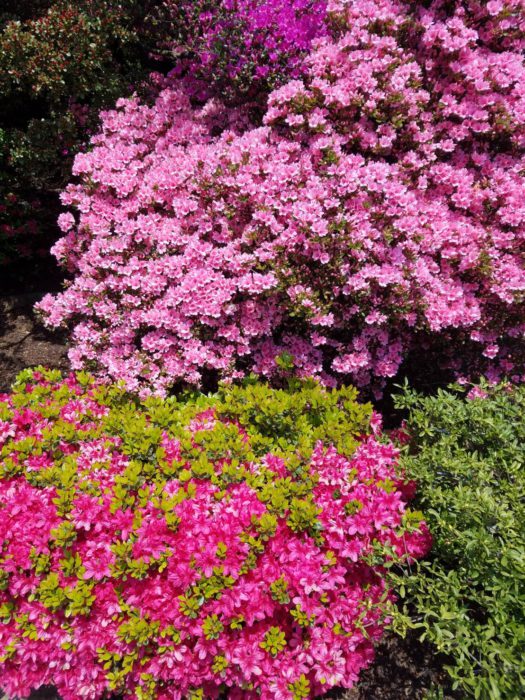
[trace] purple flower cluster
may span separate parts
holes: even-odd
[[[185,67],[189,78],[186,82],[204,95],[218,91],[232,98],[244,94],[256,95],[291,78],[300,76],[303,63],[314,39],[326,32],[326,0],[199,0],[165,1],[164,14],[177,20],[176,24],[184,27],[184,39],[167,41],[170,52],[185,54],[188,60],[177,65],[176,73]]]

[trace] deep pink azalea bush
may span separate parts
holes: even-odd
[[[79,213],[64,214],[60,222],[66,235],[54,250],[76,276],[63,295],[45,298],[40,307],[50,325],[71,324],[73,331],[72,363],[127,382],[129,388],[162,393],[179,381],[199,384],[206,373],[234,379],[252,370],[269,378],[283,371],[283,363],[300,375],[314,375],[329,383],[350,380],[362,386],[377,385],[396,374],[409,353],[456,372],[520,375],[523,371],[525,214],[523,199],[525,130],[524,7],[518,0],[415,3],[400,0],[334,1],[328,6],[331,35],[316,41],[302,80],[293,80],[271,93],[264,128],[249,129],[239,111],[231,114],[213,101],[196,111],[176,87],[162,93],[153,108],[123,100],[116,111],[106,114],[90,153],[78,156],[74,169],[81,182],[68,188],[63,201]]]
[[[326,0],[197,0],[163,0],[158,9],[158,27],[166,33],[165,39],[160,41],[159,51],[177,59],[175,74],[186,74],[186,82],[197,94],[208,95],[218,92],[236,101],[242,95],[256,96],[287,80],[301,76],[304,59],[314,39],[326,32]]]
[[[214,698],[227,689],[231,698],[294,700],[312,697],[334,686],[351,687],[373,656],[373,643],[380,637],[393,597],[385,581],[385,567],[408,562],[428,550],[429,536],[421,516],[405,507],[412,488],[397,471],[397,450],[380,435],[380,427],[369,406],[356,403],[355,389],[327,390],[311,381],[279,392],[257,383],[222,391],[216,395],[134,401],[120,387],[100,384],[84,373],[67,377],[41,368],[22,372],[11,394],[0,397],[0,678],[5,692],[23,698],[42,684],[55,685],[63,700],[97,700],[112,691],[135,699]]]

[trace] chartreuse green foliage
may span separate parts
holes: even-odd
[[[456,387],[432,397],[424,397],[407,389],[397,399],[397,406],[409,410],[408,428],[412,440],[402,462],[407,474],[418,482],[418,504],[434,537],[430,559],[416,563],[409,576],[402,575],[398,581],[406,595],[406,607],[416,628],[441,651],[449,655],[448,670],[462,697],[515,700],[525,696],[525,388],[503,384],[495,387],[477,386],[466,399]]]
[[[420,516],[408,510],[397,466],[398,452],[390,442],[379,440],[370,405],[358,404],[355,389],[328,390],[309,379],[278,390],[250,379],[244,386],[221,388],[215,395],[189,394],[176,397],[137,399],[120,386],[102,384],[84,372],[67,377],[41,368],[22,372],[11,393],[0,398],[0,676],[3,689],[11,696],[26,697],[39,685],[54,685],[64,700],[77,700],[87,693],[94,700],[119,692],[143,700],[217,699],[230,689],[239,700],[299,700],[314,697],[334,686],[351,687],[373,656],[373,642],[380,636],[394,598],[384,575],[385,567],[409,561],[427,551],[428,534]]]

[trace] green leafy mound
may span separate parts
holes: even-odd
[[[397,400],[398,407],[409,409],[408,429],[412,439],[409,452],[401,461],[408,475],[418,482],[418,505],[423,512],[433,537],[431,559],[417,563],[409,576],[400,577],[406,593],[406,611],[411,613],[416,628],[452,659],[448,668],[454,686],[468,697],[515,700],[523,695],[525,687],[525,388],[502,384],[496,387],[481,386],[474,389],[466,401],[454,387],[433,397],[424,397],[407,389]]]

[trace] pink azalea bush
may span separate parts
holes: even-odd
[[[486,372],[492,380],[506,372],[518,379],[523,371],[525,212],[523,196],[525,128],[524,8],[520,0],[415,3],[402,0],[332,1],[328,7],[330,35],[316,40],[303,79],[289,82],[271,94],[263,128],[249,128],[240,110],[230,113],[213,101],[196,110],[176,86],[163,92],[152,107],[128,99],[103,117],[102,132],[93,140],[91,153],[78,155],[74,169],[81,183],[69,187],[62,200],[79,214],[65,213],[60,222],[66,235],[54,250],[74,274],[72,284],[58,297],[47,297],[39,306],[50,326],[71,325],[73,368],[89,367],[112,379],[124,379],[130,388],[163,393],[180,381],[198,385],[209,372],[232,380],[252,370],[268,378],[282,372],[278,357],[300,376],[313,375],[328,383],[351,380],[361,386],[377,386],[396,374],[409,354],[457,373]]]
[[[42,684],[55,685],[63,700],[95,700],[115,691],[137,699],[216,698],[227,689],[231,698],[293,700],[312,697],[334,686],[351,687],[373,656],[373,643],[380,637],[393,596],[386,583],[384,566],[407,562],[426,552],[430,538],[420,515],[405,507],[411,484],[405,484],[397,470],[398,451],[381,436],[377,416],[355,401],[355,389],[329,391],[310,381],[294,389],[275,391],[260,383],[227,390],[211,397],[132,400],[120,387],[101,384],[85,373],[65,377],[42,368],[23,372],[11,394],[0,397],[0,676],[3,689],[12,696],[26,697]]]

